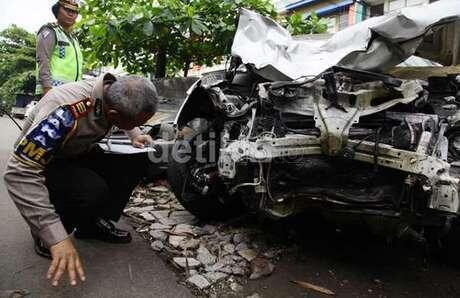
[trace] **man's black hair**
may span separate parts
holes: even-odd
[[[59,2],[56,2],[52,7],[52,12],[56,19],[58,18],[58,14],[59,10],[60,7]]]

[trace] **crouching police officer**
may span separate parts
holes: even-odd
[[[39,255],[52,258],[47,276],[55,287],[64,272],[68,271],[71,285],[76,285],[78,275],[83,282],[85,276],[79,256],[68,235],[75,230],[74,237],[82,239],[95,239],[115,243],[127,243],[132,240],[129,232],[116,228],[112,222],[119,219],[132,191],[146,173],[149,162],[146,154],[120,155],[104,153],[95,143],[106,135],[113,126],[123,129],[130,138],[134,146],[141,147],[153,141],[150,136],[142,135],[137,127],[145,122],[155,114],[157,107],[157,93],[152,83],[144,78],[131,76],[117,78],[109,73],[94,80],[71,83],[52,89],[38,105],[27,119],[12,155],[9,159],[4,177],[9,194],[31,229],[36,251]]]

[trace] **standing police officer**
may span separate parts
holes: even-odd
[[[72,28],[76,21],[79,9],[79,5],[73,0],[60,0],[52,6],[52,11],[57,20],[57,23],[50,23],[42,26],[37,35],[37,41],[36,60],[37,62],[36,75],[37,80],[36,89],[36,95],[44,95],[52,88],[70,82],[78,81],[82,79],[83,58],[80,46],[77,39],[72,32]]]

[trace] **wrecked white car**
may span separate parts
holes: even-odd
[[[460,152],[460,76],[453,74],[437,77],[407,80],[385,74],[385,70],[400,63],[417,53],[434,60],[440,51],[426,51],[426,42],[434,40],[444,30],[458,30],[460,15],[460,1],[439,1],[427,7],[406,9],[399,14],[374,18],[340,32],[328,40],[312,42],[292,39],[287,32],[273,21],[250,11],[242,11],[232,50],[233,57],[228,70],[205,77],[196,83],[174,121],[179,135],[169,163],[169,180],[174,193],[186,209],[202,219],[220,219],[235,215],[245,208],[255,210],[275,218],[283,218],[307,208],[316,208],[335,220],[356,220],[389,225],[395,233],[409,233],[421,239],[432,237],[446,242],[449,229],[455,227],[459,212]]]

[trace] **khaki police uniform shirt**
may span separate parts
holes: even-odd
[[[105,74],[97,79],[70,83],[53,89],[42,98],[24,124],[23,130],[15,145],[14,151],[8,162],[4,178],[10,195],[22,215],[29,225],[33,234],[39,236],[48,247],[53,245],[65,239],[68,235],[59,217],[50,201],[43,174],[43,170],[51,159],[74,157],[86,152],[111,129],[103,111],[103,90],[104,82],[115,81],[115,77],[110,74]],[[139,128],[126,133],[132,138],[139,134]]]
[[[50,60],[52,56],[56,42],[56,38],[55,34],[53,30],[45,26],[38,34],[37,38],[36,55],[36,59],[38,66],[38,73],[39,78],[37,78],[41,84],[45,88],[52,88],[52,77],[50,69]]]

